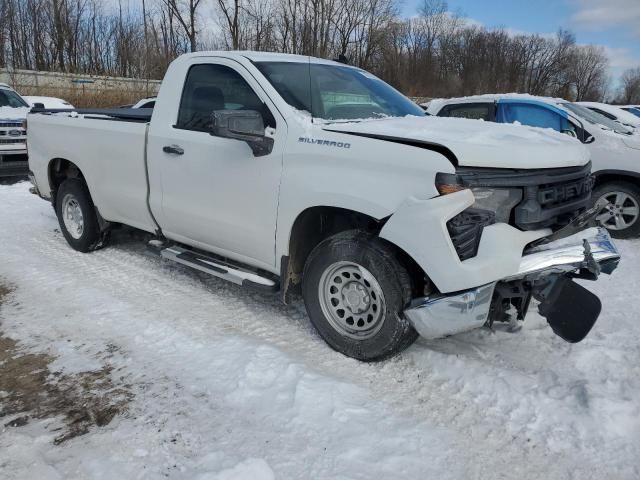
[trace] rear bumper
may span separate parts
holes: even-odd
[[[610,274],[617,266],[621,256],[605,228],[598,227],[589,229],[566,238],[529,249],[523,254],[518,272],[495,282],[452,294],[415,299],[404,314],[422,337],[432,339],[454,334],[480,327],[487,321],[496,284],[500,281],[509,281],[532,278],[539,278],[554,274],[564,274],[584,270],[601,272]]]

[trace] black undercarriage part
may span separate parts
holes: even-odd
[[[598,297],[574,281],[576,274],[556,274],[537,278],[527,278],[509,282],[497,283],[487,323],[491,327],[494,321],[505,322],[510,322],[514,319],[509,312],[515,307],[517,320],[523,320],[529,307],[531,299],[535,298],[539,303],[538,310],[541,315],[546,318],[554,333],[570,343],[577,343],[584,339],[594,325],[601,311],[601,303]],[[588,278],[587,274],[583,274],[583,278]]]

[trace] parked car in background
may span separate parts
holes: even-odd
[[[579,143],[556,132],[464,120],[429,118],[416,104],[367,71],[339,63],[300,55],[229,51],[186,54],[172,62],[163,81],[153,115],[150,109],[78,111],[74,114],[31,113],[29,151],[35,191],[55,205],[61,231],[71,247],[85,253],[105,244],[112,224],[126,224],[157,235],[149,246],[165,259],[246,287],[279,293],[286,302],[294,292],[302,295],[313,326],[332,348],[360,360],[381,360],[405,349],[419,336],[437,338],[488,324],[523,320],[533,297],[555,333],[571,343],[583,339],[600,313],[600,300],[572,279],[593,279],[616,268],[619,256],[605,228],[585,228],[596,211],[589,209],[592,184],[588,151]]]
[[[631,113],[637,117],[640,118],[640,106],[634,106],[628,105],[619,107],[626,111]]]
[[[640,128],[640,119],[632,113],[627,111],[620,107],[598,102],[575,102],[586,107],[602,115],[623,125],[635,128]]]
[[[155,106],[156,101],[156,97],[149,97],[140,100],[130,107],[135,109],[142,108],[149,108],[153,109]]]
[[[156,97],[148,97],[139,100],[134,104],[129,104],[121,105],[117,108],[126,109],[154,109],[156,101]]]
[[[429,103],[429,113],[443,117],[461,117],[503,123],[518,123],[529,126],[552,129],[573,136],[590,150],[596,183],[593,193],[593,203],[603,207],[608,205],[598,219],[616,238],[628,238],[640,235],[640,136],[616,122],[582,105],[558,99],[517,94],[499,94],[434,100]]]
[[[27,175],[28,169],[25,121],[30,108],[29,104],[16,92],[6,84],[0,82],[0,177],[10,176]]]
[[[23,96],[22,98],[32,107],[40,106],[36,104],[42,105],[45,109],[71,109],[75,107],[72,104],[63,99],[58,98],[54,97],[40,96]]]

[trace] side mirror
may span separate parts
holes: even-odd
[[[215,110],[212,114],[211,129],[210,134],[218,137],[234,139],[246,142],[252,150],[255,156],[263,156],[268,154],[273,150],[273,138],[265,136],[265,127],[264,120],[260,112],[252,110]]]
[[[595,137],[594,137],[590,135],[590,136],[587,137],[584,142],[586,144],[590,144],[594,142],[595,141]]]
[[[43,103],[37,102],[33,104],[33,108],[41,109],[45,109],[45,105]]]

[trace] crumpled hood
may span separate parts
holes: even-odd
[[[455,155],[460,166],[522,169],[555,168],[587,165],[590,159],[589,151],[577,140],[567,135],[548,129],[534,128],[511,124],[500,124],[476,120],[435,117],[408,117],[376,119],[344,123],[329,123],[324,126],[324,130],[363,135],[369,137],[392,137],[396,141],[405,140],[423,142],[441,145],[447,148]]]
[[[16,108],[12,107],[8,107],[0,107],[0,120],[25,120],[30,109],[29,107],[18,107]]]

